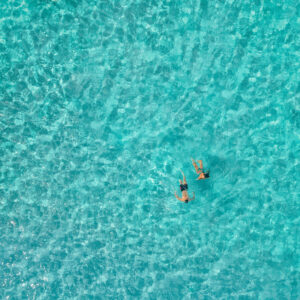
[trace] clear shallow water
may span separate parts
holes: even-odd
[[[3,1],[0,5],[1,142],[0,221],[0,295],[2,299],[287,299],[298,299],[299,292],[299,209],[296,203],[299,192],[296,183],[299,178],[299,100],[299,52],[299,6],[296,1],[247,1],[242,4],[237,1],[134,1],[69,1]],[[180,177],[180,169],[184,170],[189,183],[189,190],[196,192],[196,200],[187,205],[176,200],[173,195]],[[211,170],[211,179],[196,183],[190,156],[204,161],[204,166]]]

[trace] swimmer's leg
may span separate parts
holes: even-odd
[[[203,170],[203,165],[202,160],[198,160],[200,166],[200,170]]]
[[[200,172],[198,165],[196,163],[192,157],[191,160],[192,158],[192,163],[195,169],[197,174]]]
[[[186,184],[187,184],[185,175],[184,174],[182,171],[183,170],[180,170],[183,176],[183,183]]]

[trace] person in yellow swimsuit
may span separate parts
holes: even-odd
[[[175,197],[180,201],[187,203],[195,199],[195,194],[193,191],[193,198],[190,198],[187,191],[188,189],[188,185],[184,174],[181,170],[181,172],[183,176],[183,182],[180,180],[179,179],[180,185],[180,189],[182,193],[182,198],[180,198],[177,194],[175,190]]]
[[[209,171],[204,172],[202,160],[198,160],[199,166],[197,164],[193,158],[191,158],[192,160],[192,162],[197,174],[199,174],[198,178],[196,180],[206,179],[210,177],[209,175]]]

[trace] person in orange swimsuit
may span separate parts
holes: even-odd
[[[182,193],[182,198],[180,198],[177,194],[175,190],[175,197],[180,201],[187,203],[195,199],[195,194],[193,191],[193,198],[190,198],[187,191],[188,189],[188,185],[184,174],[181,170],[181,172],[183,176],[183,182],[180,180],[179,179],[180,185],[180,189]]]
[[[202,160],[198,160],[199,164],[199,167],[193,158],[191,158],[192,160],[192,162],[197,174],[199,174],[198,178],[196,180],[206,179],[210,177],[209,175],[209,171],[204,172]]]

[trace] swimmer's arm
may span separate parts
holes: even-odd
[[[189,199],[191,200],[191,201],[195,199],[195,193],[193,191],[193,197]]]
[[[184,202],[182,198],[179,198],[179,197],[176,192],[176,190],[174,194],[176,198],[180,201]]]

